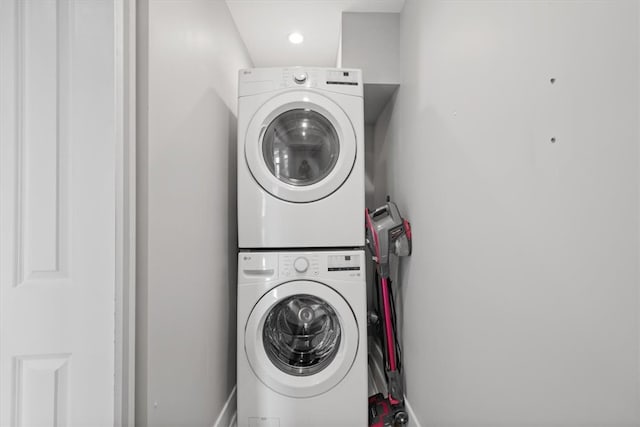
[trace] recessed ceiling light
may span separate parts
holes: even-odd
[[[290,34],[289,34],[288,38],[291,43],[295,44],[299,44],[303,42],[304,40],[304,38],[302,34],[298,32],[294,32]]]

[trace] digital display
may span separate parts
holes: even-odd
[[[329,70],[326,75],[327,77],[326,83],[332,85],[347,85],[358,86],[358,73],[351,73],[347,71]]]
[[[333,255],[328,257],[328,271],[360,271],[360,255]]]

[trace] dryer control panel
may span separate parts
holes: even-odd
[[[345,87],[354,87],[361,86],[361,74],[359,70],[347,69],[324,69],[295,67],[297,68],[286,68],[282,70],[282,81],[279,88],[304,87],[333,89],[339,91],[345,91]]]
[[[239,71],[239,97],[248,96],[275,91],[309,89],[321,90],[358,96],[363,97],[363,83],[361,69],[347,69],[312,67],[288,67],[286,68],[263,68],[243,69]]]
[[[282,79],[281,88],[290,87],[311,87],[316,88],[322,86],[357,86],[361,84],[360,79],[360,72],[356,70],[326,69],[302,68],[287,68],[282,70]]]

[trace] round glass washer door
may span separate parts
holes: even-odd
[[[357,153],[355,132],[347,114],[334,102],[325,96],[312,92],[296,91],[282,94],[270,99],[260,107],[250,122],[245,137],[245,157],[250,171],[254,178],[263,189],[276,197],[286,201],[301,203],[312,202],[328,196],[338,189],[349,176],[354,165]]]
[[[327,285],[311,281],[293,281],[277,286],[262,297],[253,309],[245,327],[245,351],[251,367],[255,374],[266,386],[279,393],[291,397],[311,397],[327,392],[338,384],[347,374],[354,363],[359,343],[358,327],[353,312],[343,297]]]

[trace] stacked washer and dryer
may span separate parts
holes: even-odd
[[[237,427],[366,426],[368,422],[366,291],[363,214],[364,210],[364,140],[363,87],[360,69],[295,68],[246,69],[239,72],[238,133],[238,257],[237,338]]]

